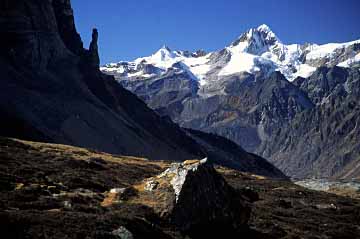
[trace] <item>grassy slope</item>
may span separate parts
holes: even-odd
[[[145,202],[130,203],[126,201],[110,206],[106,205],[110,200],[108,192],[111,188],[115,188],[141,184],[143,179],[157,175],[169,166],[169,162],[151,161],[144,159],[106,154],[86,149],[62,145],[37,143],[4,138],[0,138],[0,233],[7,238],[93,238],[112,238],[110,232],[122,225],[134,233],[136,238],[182,238],[175,229],[163,222]],[[331,194],[308,190],[286,181],[280,181],[243,173],[225,168],[218,168],[219,172],[226,178],[231,185],[252,197],[253,191],[257,192],[260,200],[255,202],[250,225],[253,231],[253,238],[356,238],[360,233],[360,201]]]

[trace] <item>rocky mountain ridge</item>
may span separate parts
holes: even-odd
[[[359,180],[359,169],[360,165],[359,151],[360,147],[359,142],[360,133],[359,129],[360,111],[359,101],[360,97],[359,91],[360,83],[360,68],[349,68],[349,69],[337,67],[331,68],[321,67],[312,76],[306,79],[299,79],[293,82],[306,92],[309,98],[317,105],[310,110],[304,111],[296,115],[286,127],[279,128],[277,132],[269,139],[268,144],[258,151],[265,150],[260,154],[266,157],[271,155],[273,162],[289,175],[298,178],[309,178],[313,177],[320,178],[327,178],[332,177],[340,179],[355,179]]]
[[[168,46],[164,46],[152,55],[148,57],[142,57],[130,62],[123,61],[116,63],[110,63],[105,65],[100,69],[104,72],[115,75],[118,80],[122,81],[126,78],[145,78],[158,77],[165,74],[169,71],[174,70],[178,72],[185,72],[190,75],[193,79],[199,82],[200,87],[212,84],[211,79],[219,78],[226,76],[244,72],[251,73],[260,72],[270,74],[275,71],[280,71],[289,81],[293,81],[296,77],[308,77],[320,66],[326,66],[330,67],[334,66],[349,67],[357,64],[360,60],[360,40],[343,43],[332,43],[320,45],[312,43],[302,44],[284,44],[268,26],[264,24],[254,28],[250,29],[233,42],[228,46],[220,50],[208,53],[204,52],[194,52],[171,50]]]

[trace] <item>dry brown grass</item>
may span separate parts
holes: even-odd
[[[102,207],[108,207],[118,202],[118,196],[117,198],[118,194],[116,193],[108,193],[101,204]]]
[[[328,192],[333,193],[337,195],[349,197],[360,200],[360,191],[357,190],[353,188],[347,187],[341,188],[335,187],[331,187]]]
[[[185,165],[190,165],[195,164],[201,162],[198,160],[193,159],[195,160],[187,160],[182,163]]]
[[[255,180],[263,180],[270,179],[264,176],[254,174],[245,172],[241,172],[237,170],[232,169],[220,166],[216,166],[215,168],[218,173],[229,176],[242,177],[240,178]]]
[[[90,158],[100,158],[106,161],[116,163],[122,163],[142,165],[148,165],[149,160],[145,158],[140,158],[131,156],[117,155],[110,154],[103,152],[98,152],[88,149],[72,146],[59,144],[43,143],[28,141],[21,140],[17,139],[10,139],[19,142],[26,145],[30,146],[35,150],[41,153],[50,154],[61,157],[66,157],[66,156],[81,160],[86,160]],[[150,162],[164,168],[168,167],[169,163],[164,161],[152,161]]]

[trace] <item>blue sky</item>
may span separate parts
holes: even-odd
[[[91,38],[91,29],[94,27],[98,28],[100,34],[99,45],[102,64],[122,60],[131,60],[138,57],[150,55],[166,43],[171,49],[187,50],[203,49],[208,51],[220,49],[230,43],[246,30],[264,23],[268,25],[284,43],[297,43],[312,42],[317,43],[342,42],[360,39],[360,0],[304,0],[300,1],[290,0],[105,0],[101,1],[95,0],[71,0],[75,13],[77,30],[81,35],[86,48]]]

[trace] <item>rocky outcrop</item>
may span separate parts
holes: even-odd
[[[98,31],[97,29],[93,29],[92,36],[92,40],[89,47],[88,53],[88,57],[87,62],[88,62],[90,67],[94,67],[94,68],[98,69],[100,64],[100,60],[98,50]]]
[[[234,235],[243,229],[245,229],[250,216],[250,207],[248,202],[236,191],[216,172],[214,168],[207,163],[207,159],[186,161],[183,163],[174,163],[165,171],[158,176],[146,179],[143,184],[134,187],[139,190],[138,198],[134,201],[139,202],[143,201],[150,205],[161,218],[177,226],[182,233],[193,238],[203,238],[207,236],[224,235]]]
[[[2,1],[0,7],[0,68],[1,76],[0,103],[0,111],[4,117],[0,129],[0,134],[14,137],[75,145],[116,153],[168,160],[183,160],[200,156],[205,156],[192,139],[188,138],[180,128],[169,121],[165,121],[135,96],[117,84],[112,77],[104,75],[99,71],[98,40],[98,30],[93,30],[93,37],[89,49],[83,49],[80,35],[76,32],[73,13],[69,0],[46,0],[42,1],[32,0],[17,0],[15,1]]]
[[[114,236],[116,237],[114,238],[121,239],[134,239],[134,237],[132,233],[124,227],[122,225],[121,227],[111,232],[113,233],[110,233]]]
[[[302,91],[306,92],[309,97],[314,104],[319,104],[323,103],[323,99],[325,99],[331,94],[335,92],[337,97],[341,98],[347,94],[346,90],[343,86],[347,79],[348,75],[348,69],[339,67],[334,67],[330,68],[326,67],[319,67],[308,79],[302,78],[298,78],[294,80],[294,84],[298,86]]]

